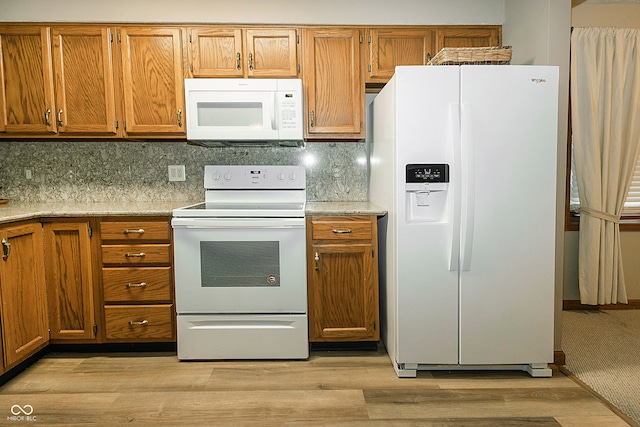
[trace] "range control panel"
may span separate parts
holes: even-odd
[[[235,165],[231,166],[211,165],[205,165],[204,185],[205,189],[306,189],[306,179],[304,166],[248,165]]]

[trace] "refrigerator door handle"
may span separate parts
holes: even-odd
[[[472,137],[472,106],[468,103],[462,103],[460,111],[461,129],[462,176],[461,185],[462,189],[461,222],[461,270],[466,271],[470,270],[473,244],[475,206],[475,174],[474,147]]]
[[[451,145],[453,153],[453,161],[451,167],[451,182],[449,190],[453,194],[452,203],[452,228],[451,243],[449,265],[449,271],[456,271],[459,269],[461,216],[461,194],[460,190],[461,176],[461,156],[460,121],[460,104],[453,103],[449,105],[449,118],[451,126]]]

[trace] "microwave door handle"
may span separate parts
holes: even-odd
[[[271,128],[276,131],[276,117],[278,106],[276,92],[272,92],[271,94],[272,98],[272,103],[273,107],[271,110]]]

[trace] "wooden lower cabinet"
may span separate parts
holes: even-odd
[[[46,265],[47,296],[49,315],[50,339],[55,342],[92,342],[96,337],[97,329],[94,278],[93,260],[91,242],[91,224],[89,218],[69,221],[59,220],[44,223],[44,238]]]
[[[377,216],[312,216],[307,218],[307,248],[309,335],[309,342],[345,342],[378,341],[380,337],[379,326],[378,271],[377,242]]]
[[[114,218],[101,220],[100,224],[102,268],[101,273],[105,328],[104,337],[107,342],[172,342],[176,341],[172,261],[171,228],[168,218],[148,219],[125,219]]]
[[[2,333],[2,347],[4,359],[4,367],[8,369],[16,365],[47,345],[49,338],[47,316],[46,293],[42,225],[36,222],[0,227],[0,297],[1,303],[0,314]]]

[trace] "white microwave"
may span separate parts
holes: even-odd
[[[213,78],[185,79],[187,140],[198,143],[214,145],[230,143],[297,145],[303,145],[302,83],[300,79],[235,79]]]

